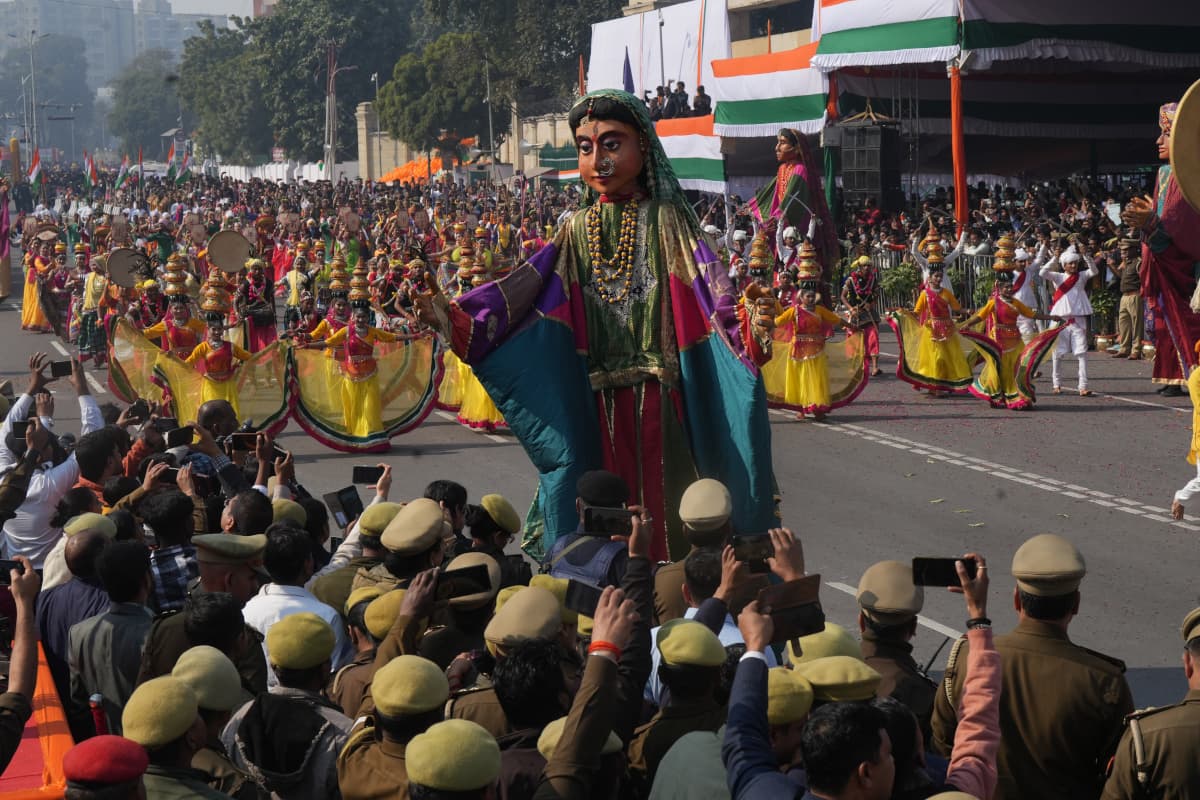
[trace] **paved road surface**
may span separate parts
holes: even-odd
[[[1200,507],[1182,523],[1173,523],[1168,514],[1172,493],[1195,473],[1185,461],[1191,418],[1188,398],[1161,399],[1149,380],[1151,365],[1092,355],[1093,398],[1044,395],[1033,413],[997,411],[970,397],[932,400],[889,375],[873,381],[855,404],[832,415],[826,424],[796,421],[784,413],[772,414],[774,460],[786,522],[802,537],[810,571],[820,572],[826,585],[823,598],[830,620],[855,626],[853,591],[863,570],[878,559],[954,555],[976,548],[990,559],[992,583],[990,614],[1000,632],[1013,626],[1011,556],[1024,539],[1041,532],[1058,532],[1079,543],[1090,569],[1082,587],[1081,613],[1070,629],[1073,640],[1126,661],[1138,705],[1172,703],[1186,690],[1180,663],[1179,622],[1198,603],[1195,570]],[[419,429],[396,440],[386,460],[396,467],[394,498],[417,497],[431,478],[450,477],[469,487],[473,498],[499,491],[524,510],[532,498],[535,475],[522,449],[509,435],[483,435],[459,426],[445,413],[436,413]],[[375,460],[325,451],[291,424],[280,443],[296,453],[300,478],[315,495],[348,484],[351,466]],[[62,355],[53,336],[19,332],[19,294],[0,306],[0,326],[6,345],[0,353],[0,376],[13,378],[21,392],[25,361],[35,349]],[[962,628],[965,614],[960,597],[931,589],[916,646],[917,660],[928,661],[945,638]],[[75,405],[59,401],[62,430],[77,429]],[[895,353],[895,341],[885,334],[883,351]],[[885,372],[894,369],[895,357],[883,357]],[[933,664],[937,670],[945,661],[944,650]],[[101,386],[104,372],[89,370]]]

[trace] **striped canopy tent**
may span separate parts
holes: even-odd
[[[774,137],[781,127],[795,128],[807,134],[817,133],[824,127],[828,86],[827,76],[810,64],[818,45],[814,43],[793,49],[774,53],[713,61],[712,66],[718,100],[715,110],[714,130],[718,135],[728,137]]]
[[[875,99],[874,110],[888,112],[877,100],[899,94],[917,112],[904,122],[923,134],[949,134],[956,194],[966,195],[966,136],[1025,137],[1025,159],[1034,158],[1032,140],[1073,142],[1077,152],[1090,149],[1091,164],[1096,164],[1099,145],[1105,144],[1118,163],[1124,150],[1135,163],[1154,136],[1155,107],[1179,97],[1200,65],[1200,3],[1130,3],[1126,0],[1093,0],[1085,4],[1072,0],[817,0],[813,8],[813,37],[818,43],[811,64],[836,76],[840,109],[845,113],[864,110],[867,97]],[[888,80],[908,85],[899,90],[882,88]],[[962,224],[967,204],[955,204]]]

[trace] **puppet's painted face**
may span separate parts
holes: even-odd
[[[593,190],[612,197],[622,198],[633,194],[637,189],[645,158],[641,136],[634,126],[615,120],[585,120],[576,131],[575,135],[581,179]]]

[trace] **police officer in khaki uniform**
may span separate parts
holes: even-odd
[[[1184,643],[1183,664],[1189,690],[1182,701],[1175,705],[1138,711],[1127,719],[1128,726],[1119,744],[1101,800],[1136,800],[1140,798],[1200,798],[1200,607],[1185,616],[1181,631]]]
[[[562,627],[562,615],[559,601],[552,592],[541,587],[532,586],[519,589],[506,600],[486,627],[484,635],[487,648],[498,660],[503,658],[507,647],[527,639],[558,640]],[[446,707],[446,717],[470,720],[480,725],[497,739],[513,731],[489,680],[480,680],[477,685],[453,696]]]
[[[801,663],[794,668],[796,673],[808,681],[813,693],[812,711],[827,703],[849,702],[865,702],[876,698],[881,680],[880,674],[857,657],[848,655],[832,655]]]
[[[444,670],[459,654],[484,649],[483,633],[491,615],[491,610],[502,581],[502,566],[494,557],[481,551],[471,551],[456,557],[447,567],[442,579],[458,570],[481,566],[486,568],[488,575],[488,585],[475,593],[453,597],[448,600],[448,617],[446,625],[430,629],[421,640],[418,654],[431,660]]]
[[[387,554],[382,562],[372,567],[360,567],[355,574],[350,590],[375,585],[386,591],[395,588],[404,588],[421,571],[441,566],[444,556],[444,543],[447,535],[453,536],[439,504],[425,497],[408,503],[400,509],[382,531],[380,541]]]
[[[912,640],[917,630],[917,617],[923,606],[923,588],[914,585],[911,565],[896,561],[884,561],[873,565],[865,571],[858,586],[857,599],[860,610],[859,627],[862,637],[861,649],[865,662],[883,676],[877,692],[880,697],[891,697],[907,706],[917,717],[926,741],[931,740],[931,722],[936,685],[923,674],[912,656]]]
[[[350,560],[348,564],[314,579],[309,590],[322,602],[336,609],[343,608],[350,595],[354,578],[360,569],[368,570],[382,563],[386,553],[380,541],[380,535],[402,507],[400,503],[378,502],[366,508],[358,520],[359,541],[362,551],[361,555]]]
[[[200,586],[192,594],[221,592],[231,594],[240,608],[257,592],[262,578],[262,555],[266,545],[266,536],[262,534],[247,536],[222,533],[193,536],[192,543],[196,549],[200,575]],[[187,632],[189,612],[186,607],[182,612],[168,612],[156,618],[147,637],[137,680],[139,684],[156,677],[170,674],[182,654],[194,645]],[[266,662],[258,632],[243,623],[242,641],[228,652],[237,667],[246,691],[252,696],[266,691],[267,677]]]
[[[258,795],[257,787],[249,776],[230,761],[219,738],[233,711],[251,699],[242,689],[239,675],[233,662],[217,649],[209,646],[196,646],[181,655],[171,675],[189,686],[196,694],[200,716],[205,725],[207,736],[206,745],[192,757],[191,767],[205,773],[210,787],[241,800],[255,800]]]
[[[1013,598],[1019,621],[1015,630],[994,640],[1002,660],[1003,692],[1000,705],[1001,742],[997,760],[998,778],[995,800],[1057,800],[1100,796],[1107,765],[1117,746],[1125,716],[1134,709],[1121,661],[1076,645],[1069,640],[1067,628],[1080,607],[1080,584],[1087,570],[1082,555],[1068,540],[1053,534],[1041,534],[1025,542],[1014,555],[1011,571],[1017,583]],[[949,756],[957,723],[955,712],[965,677],[965,644],[956,643],[948,661],[944,683],[936,695],[933,723],[935,749]],[[969,620],[968,627],[991,624],[989,620]]]
[[[402,800],[409,797],[405,749],[413,738],[442,720],[443,708],[449,696],[448,682],[442,671],[430,661],[413,655],[401,655],[376,671],[372,688],[375,708],[366,726],[352,735],[338,757],[337,768],[342,800],[383,800],[391,798]]]
[[[693,730],[714,732],[725,723],[726,708],[713,697],[726,656],[725,648],[715,633],[702,623],[692,620],[676,619],[662,625],[656,635],[656,642],[661,658],[658,673],[665,688],[670,691],[669,701],[647,722],[635,729],[628,750],[630,775],[635,785],[647,793],[652,785],[660,762],[674,743]]]
[[[353,660],[337,671],[331,679],[326,694],[349,718],[356,718],[366,687],[370,685],[375,669],[376,650],[379,639],[387,633],[386,628],[377,636],[366,622],[366,611],[371,602],[384,593],[378,586],[359,588],[352,592],[344,603],[343,616],[346,622],[347,634],[355,653]]]
[[[733,509],[729,491],[722,483],[713,479],[701,479],[690,485],[685,491],[680,501],[679,513],[683,524],[684,535],[693,550],[705,547],[719,548],[724,546],[731,532],[729,521]],[[659,625],[671,620],[683,617],[688,607],[683,597],[684,571],[684,559],[662,565],[654,576],[654,601],[656,617]]]
[[[427,790],[420,796],[454,797],[460,800],[482,800],[489,797],[500,772],[501,765],[500,750],[494,738],[478,725],[464,720],[451,719],[436,724],[412,740],[408,747],[409,783]]]
[[[174,800],[219,800],[229,797],[207,785],[208,775],[190,766],[193,755],[203,748],[206,735],[205,727],[200,717],[196,694],[186,683],[171,676],[162,676],[140,685],[131,696],[122,713],[122,728],[124,736],[145,748],[150,762],[143,779],[146,797]]]

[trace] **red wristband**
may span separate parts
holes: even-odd
[[[601,640],[592,641],[588,648],[589,655],[598,652],[605,651],[610,652],[619,660],[622,650],[613,643]]]

